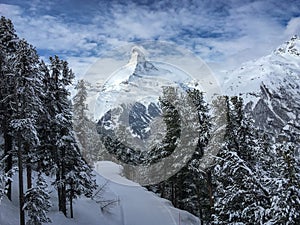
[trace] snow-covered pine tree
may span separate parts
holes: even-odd
[[[273,153],[275,156],[273,162],[272,167],[269,167],[269,176],[268,183],[271,194],[271,205],[266,214],[268,224],[286,224],[291,225],[300,223],[300,160],[297,156],[297,148],[299,148],[297,140],[298,128],[295,129],[295,122],[288,125],[286,125],[280,134],[278,139],[274,146]]]
[[[204,149],[208,143],[210,135],[210,129],[211,125],[208,106],[204,100],[203,95],[199,90],[193,89],[187,91],[187,93],[176,93],[173,89],[167,90],[161,98],[164,102],[162,111],[167,113],[164,118],[169,125],[169,132],[175,127],[171,126],[175,121],[178,128],[173,130],[176,131],[180,128],[180,120],[178,120],[179,112],[177,107],[181,107],[180,112],[189,122],[186,126],[191,126],[190,129],[195,131],[195,129],[199,132],[197,141],[195,140],[196,145],[194,153],[188,163],[173,176],[157,185],[153,185],[147,188],[156,192],[160,193],[161,197],[169,199],[173,204],[174,206],[188,211],[199,217],[202,223],[209,220],[210,216],[210,209],[209,186],[208,182],[210,173],[200,170],[200,160],[203,155]],[[154,156],[159,156],[159,151]],[[164,139],[168,141],[173,139]],[[183,137],[177,136],[178,139]],[[178,104],[173,104],[177,101]]]
[[[89,119],[87,125],[87,134],[88,140],[86,144],[87,144],[88,153],[87,157],[91,162],[91,163],[103,160],[104,159],[108,159],[112,156],[106,152],[108,151],[100,151],[105,148],[104,147],[101,141],[100,135],[98,134],[97,129],[96,123],[93,120]]]
[[[167,87],[163,87],[163,92],[159,99],[159,102],[162,113],[162,117],[166,127],[166,131],[163,138],[161,143],[159,143],[152,148],[147,151],[144,157],[144,164],[153,164],[166,157],[170,156],[173,152],[177,146],[177,141],[179,140],[181,132],[181,121],[178,107],[179,103],[179,93],[177,88],[169,86],[165,86]],[[172,202],[175,207],[178,206],[176,195],[176,190],[181,187],[177,187],[177,178],[176,173],[175,175],[164,181],[156,185],[147,186],[149,189],[160,194],[164,198],[168,199]],[[157,174],[157,176],[161,176],[161,174]],[[159,169],[164,170],[164,167]]]
[[[77,92],[73,99],[73,110],[74,130],[76,134],[77,139],[80,144],[81,153],[83,157],[87,162],[88,164],[92,164],[92,163],[97,161],[103,159],[103,153],[100,149],[102,144],[100,136],[97,131],[96,123],[88,116],[88,105],[86,104],[87,98],[87,81],[79,80],[75,88]]]
[[[71,84],[74,75],[68,66],[67,61],[60,60],[56,55],[54,58],[50,58],[51,63],[50,68],[50,93],[54,96],[54,100],[50,110],[52,110],[52,127],[53,131],[52,136],[52,140],[55,140],[54,153],[55,170],[56,178],[55,184],[58,190],[59,210],[62,211],[67,217],[67,198],[69,197],[71,203],[76,196],[90,192],[95,188],[95,181],[91,178],[93,177],[91,171],[84,160],[83,160],[76,142],[73,126],[72,109],[71,101],[69,98],[70,93],[66,87]]]
[[[227,121],[228,123],[224,139],[224,146],[219,152],[216,165],[215,164],[213,172],[214,190],[214,212],[212,216],[213,220],[213,224],[227,224],[231,223],[252,224],[264,224],[266,210],[269,206],[269,194],[260,179],[253,165],[252,161],[248,162],[248,155],[255,154],[255,149],[262,148],[257,140],[255,135],[251,136],[243,133],[243,130],[249,130],[244,127],[247,123],[243,123],[244,118],[242,113],[243,113],[241,101],[240,99],[238,105],[235,97],[230,102],[227,96],[226,101]],[[247,147],[239,141],[246,141],[249,145]],[[251,133],[255,134],[255,130]]]
[[[190,167],[194,166],[194,170],[198,171],[199,165],[199,159],[203,156],[204,148],[208,144],[210,137],[211,120],[209,114],[209,108],[207,103],[205,102],[203,93],[196,89],[191,89],[187,91],[188,97],[189,98],[190,98],[194,105],[198,115],[198,119],[197,123],[199,124],[199,135],[198,139],[197,148],[194,153],[193,159],[191,162]]]
[[[13,95],[13,66],[10,59],[16,51],[19,39],[16,34],[14,27],[11,21],[2,16],[0,20],[0,121],[1,119],[0,127],[4,140],[4,150],[3,157],[5,157],[4,164],[4,174],[10,174],[13,168],[12,147],[13,138],[11,134],[10,126],[9,125],[11,120],[12,110],[10,103],[14,96]],[[9,200],[11,200],[12,192],[11,188],[11,184],[12,180],[8,178],[7,183],[7,190],[6,194]]]
[[[200,168],[200,162],[203,155],[205,146],[207,146],[210,136],[210,131],[211,125],[208,105],[204,100],[203,93],[196,89],[189,89],[185,95],[180,98],[185,101],[181,103],[181,107],[183,107],[184,116],[187,116],[193,113],[197,114],[197,121],[190,121],[191,129],[197,129],[198,133],[198,138],[196,141],[197,144],[193,154],[187,165],[180,170],[176,175],[175,187],[177,187],[176,192],[176,202],[180,208],[184,209],[198,216],[201,222],[207,221],[210,216],[209,186],[209,171],[202,171]]]
[[[80,153],[79,148],[75,145],[76,152],[73,148],[66,157],[66,168],[67,172],[66,177],[66,196],[69,201],[70,205],[70,215],[72,219],[74,215],[73,212],[73,200],[77,198],[82,195],[88,197],[92,197],[94,191],[97,187],[96,182],[93,178],[92,172],[91,168],[82,157]]]
[[[77,91],[77,92],[73,98],[73,111],[74,129],[77,139],[80,144],[81,149],[81,153],[84,159],[89,163],[93,162],[92,161],[91,155],[88,146],[89,138],[88,134],[89,130],[89,120],[87,116],[87,110],[88,110],[86,102],[87,96],[87,89],[85,85],[85,81],[83,80],[79,80],[75,87]]]
[[[43,172],[49,176],[55,175],[56,163],[56,153],[57,131],[55,124],[55,118],[58,109],[56,105],[55,92],[56,94],[57,86],[53,78],[50,74],[50,70],[46,64],[42,60],[39,66],[39,70],[42,75],[42,80],[44,92],[40,97],[43,105],[43,110],[39,113],[38,117],[37,124],[38,135],[40,140],[40,144],[37,150],[39,158],[37,159],[38,163],[37,169]]]
[[[259,137],[258,130],[254,126],[254,121],[250,117],[250,115],[246,114],[243,109],[243,100],[241,97],[233,96],[231,99],[232,106],[231,115],[231,121],[232,125],[237,128],[233,132],[235,138],[234,140],[238,146],[237,152],[240,158],[241,158],[248,163],[252,163],[253,167],[256,162],[257,158],[256,157],[259,152],[261,146],[259,146]]]
[[[162,144],[163,148],[162,148],[160,153],[161,157],[166,157],[172,153],[176,147],[176,142],[179,137],[180,137],[181,131],[180,116],[177,108],[176,107],[176,102],[178,102],[178,99],[179,95],[178,90],[172,87],[165,87],[163,90],[163,95],[160,99],[161,108],[163,115],[164,122],[166,126],[166,133]]]
[[[1,205],[1,201],[3,197],[7,192],[8,186],[8,180],[11,179],[11,174],[6,173],[5,170],[5,160],[6,158],[4,157],[0,159],[0,203]]]
[[[48,211],[51,206],[50,197],[48,189],[48,185],[43,177],[41,172],[39,172],[37,177],[36,184],[31,188],[26,191],[25,198],[24,210],[26,210],[28,214],[28,219],[26,223],[26,225],[42,225],[42,224],[51,222],[50,218],[47,215]]]
[[[67,211],[66,207],[67,203],[66,194],[66,183],[65,179],[66,173],[66,164],[65,160],[66,154],[66,147],[67,143],[65,142],[68,138],[71,127],[70,128],[72,118],[71,109],[71,104],[68,98],[69,92],[66,87],[67,85],[71,84],[71,80],[74,75],[69,76],[66,74],[72,73],[67,67],[67,63],[59,59],[57,55],[54,58],[50,57],[50,70],[51,76],[49,81],[52,89],[50,94],[54,96],[52,108],[53,112],[53,117],[51,123],[53,131],[52,135],[55,142],[54,149],[54,154],[55,170],[56,178],[55,185],[57,188],[58,193],[58,197],[59,211],[63,212],[66,217]],[[67,77],[72,78],[67,80]]]
[[[1,31],[0,36],[0,79],[0,104],[1,130],[4,140],[4,155],[1,155],[1,166],[4,167],[4,171],[1,170],[1,182],[11,181],[10,175],[13,164],[13,160],[12,156],[15,156],[14,161],[18,162],[19,176],[20,224],[25,225],[24,210],[24,198],[23,167],[27,167],[28,187],[31,192],[31,171],[32,165],[43,172],[50,171],[48,175],[54,174],[58,175],[55,183],[59,190],[59,204],[60,210],[66,214],[66,208],[67,188],[69,184],[66,180],[66,176],[72,171],[76,176],[71,178],[78,181],[80,185],[73,187],[76,195],[83,194],[90,195],[93,190],[92,186],[95,185],[90,169],[82,158],[75,141],[72,124],[72,112],[71,102],[68,98],[69,92],[66,87],[70,84],[74,76],[72,72],[68,67],[67,62],[61,60],[57,57],[49,59],[51,60],[50,70],[43,62],[39,63],[39,59],[33,47],[28,44],[25,40],[19,40],[15,34],[11,21],[2,17],[0,21],[0,27]],[[8,197],[11,198],[10,187],[10,182],[3,187],[8,187]],[[32,217],[42,209],[35,208],[36,211],[31,214]],[[26,206],[34,205],[34,202],[27,201]],[[31,195],[29,191],[28,196]]]
[[[199,125],[198,130],[199,134],[198,135],[197,145],[193,155],[186,168],[188,173],[185,179],[184,186],[185,198],[183,201],[185,202],[184,209],[198,216],[202,224],[203,223],[209,220],[211,212],[210,197],[210,188],[211,184],[210,179],[210,170],[202,171],[200,168],[200,160],[203,155],[205,147],[206,147],[210,139],[211,119],[209,115],[209,108],[207,104],[204,99],[203,93],[196,89],[191,89],[187,91],[187,97],[191,100],[197,111],[198,117],[198,121],[194,121]]]
[[[66,152],[64,144],[64,137],[69,135],[70,126],[72,118],[70,100],[68,99],[69,93],[66,86],[70,84],[73,77],[72,73],[67,66],[67,62],[60,60],[56,55],[54,58],[50,57],[50,65],[49,67],[42,63],[41,65],[41,69],[44,75],[44,83],[47,91],[44,99],[43,100],[45,104],[45,111],[40,121],[48,121],[48,125],[42,125],[40,128],[44,133],[42,140],[42,145],[41,150],[45,150],[44,155],[44,159],[40,161],[40,165],[44,172],[48,170],[49,175],[55,174],[56,179],[55,183],[58,193],[58,197],[59,211],[63,212],[66,216],[67,211],[66,206],[66,190],[65,177],[66,173],[65,162],[65,156]]]
[[[14,90],[14,99],[10,103],[13,109],[12,118],[10,125],[14,139],[14,152],[16,152],[18,164],[19,178],[19,190],[20,212],[20,224],[25,225],[25,220],[23,207],[24,201],[23,172],[23,166],[27,164],[29,166],[34,161],[36,145],[39,145],[39,140],[36,128],[36,121],[39,110],[42,106],[39,96],[41,83],[41,78],[38,69],[39,58],[35,50],[25,40],[20,40],[16,52],[11,59],[14,66],[13,70]],[[31,181],[31,175],[27,177]]]
[[[159,99],[159,103],[162,111],[162,115],[166,128],[166,133],[161,143],[148,151],[145,157],[145,163],[150,164],[154,163],[165,157],[168,157],[174,150],[177,146],[176,141],[180,138],[181,130],[180,117],[179,112],[176,105],[178,105],[179,99],[179,94],[177,89],[173,87],[164,87],[162,96]]]

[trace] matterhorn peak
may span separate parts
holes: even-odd
[[[145,62],[146,61],[145,56],[144,50],[141,47],[135,46],[131,49],[131,57],[129,63],[137,64],[141,62]]]
[[[145,51],[142,47],[136,46],[134,46],[131,51],[131,56],[130,60],[128,64],[134,66],[135,68],[133,74],[135,76],[139,76],[143,74],[147,74],[152,71],[157,69],[151,62],[146,59],[145,55]]]

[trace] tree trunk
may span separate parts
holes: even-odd
[[[62,193],[62,211],[67,218],[67,205],[66,207],[67,202],[66,199],[67,201],[66,196],[66,189],[65,184],[63,184]]]
[[[164,181],[160,183],[159,186],[159,191],[161,194],[161,198],[165,198],[165,182],[167,181]]]
[[[200,187],[201,189],[200,185],[197,184],[196,191],[197,196],[198,208],[199,213],[200,225],[203,225],[203,214],[202,209],[201,198],[201,194]]]
[[[73,187],[71,184],[70,197],[70,217],[73,218]]]
[[[64,155],[64,151],[62,151],[61,158],[56,160],[57,164],[56,181],[58,184],[57,191],[58,189],[58,201],[59,211],[63,212],[64,215],[67,216],[66,203],[66,195],[65,176],[65,169],[64,160],[65,156]]]
[[[65,150],[62,150],[61,168],[62,172],[61,178],[62,178],[61,200],[62,200],[62,211],[66,217],[67,215],[67,210],[66,206],[67,202],[66,193],[66,176],[65,178],[66,173],[65,162],[64,163],[65,155]]]
[[[174,188],[174,183],[175,182],[171,181],[171,201],[174,206],[175,206],[175,202],[174,193],[175,193]]]
[[[207,176],[207,182],[208,190],[210,205],[210,213],[211,215],[214,211],[214,204],[213,197],[212,182],[211,171],[209,170],[206,172]]]
[[[19,201],[20,221],[20,225],[25,225],[25,216],[23,208],[24,204],[24,197],[23,180],[23,170],[22,155],[21,146],[19,142],[18,144],[18,161],[19,179]]]
[[[30,159],[27,159],[26,165],[26,169],[27,183],[27,189],[33,188],[32,187],[32,169]],[[29,145],[27,144],[25,144],[25,152],[29,152]]]
[[[178,181],[179,179],[178,186],[178,195],[176,196],[177,198],[178,204],[179,205],[175,206],[181,209],[184,209],[184,207],[182,203],[183,197],[183,182],[182,175],[179,175]]]
[[[59,165],[56,173],[56,175],[57,189],[58,199],[58,203],[59,211],[62,211],[62,199],[61,192],[62,194],[61,182],[60,169]]]
[[[32,187],[32,169],[31,165],[27,163],[26,168],[26,170],[27,174],[26,172],[27,178],[27,189],[33,188]]]
[[[12,161],[12,136],[8,134],[8,131],[6,126],[6,130],[4,132],[4,138],[5,142],[4,149],[4,156],[8,156],[7,157],[5,161],[5,173],[11,174],[10,173],[12,169],[13,164]],[[11,201],[12,199],[12,183],[10,178],[7,182],[7,192],[6,194],[9,200]],[[12,175],[8,175],[10,176]]]
[[[58,199],[59,211],[63,212],[64,215],[67,216],[66,209],[66,197],[65,184],[62,183],[65,181],[62,181],[62,177],[59,172],[58,172],[56,176],[57,181],[59,182],[57,190],[58,190]]]

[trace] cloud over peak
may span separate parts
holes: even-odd
[[[241,61],[255,58],[268,53],[291,36],[300,32],[300,3],[294,0],[282,1],[271,0],[243,1],[232,0],[228,1],[207,0],[175,1],[168,0],[164,1],[145,0],[135,1],[90,1],[86,3],[77,0],[60,2],[56,0],[49,3],[43,3],[39,0],[31,1],[25,1],[17,0],[13,2],[1,0],[4,4],[0,4],[0,13],[12,19],[20,36],[25,38],[36,47],[42,54],[54,53],[68,57],[98,57],[104,51],[130,42],[148,40],[156,40],[169,41],[187,48],[208,62],[218,63],[237,64]]]

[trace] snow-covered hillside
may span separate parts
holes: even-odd
[[[95,165],[96,171],[100,172],[102,176],[108,178],[110,181],[109,186],[109,190],[113,192],[117,196],[120,201],[119,208],[122,220],[122,224],[131,225],[151,225],[155,224],[160,225],[175,225],[179,224],[194,225],[199,224],[199,219],[187,212],[174,208],[171,203],[167,200],[157,197],[154,193],[147,191],[147,189],[127,179],[122,176],[122,167],[112,162],[100,162]]]
[[[137,184],[127,179],[122,176],[122,167],[112,162],[100,162],[95,165],[96,171],[100,171],[101,175],[96,172],[97,183],[101,186],[106,184],[103,193],[103,199],[100,201],[115,201],[112,205],[101,210],[102,204],[97,203],[99,197],[92,200],[83,197],[75,201],[74,208],[74,219],[67,218],[57,210],[57,195],[55,189],[52,190],[51,199],[53,206],[49,214],[53,225],[97,225],[101,224],[106,225],[180,225],[199,225],[199,219],[187,212],[174,208],[170,202],[161,198]],[[17,182],[14,182],[14,192],[13,203],[4,198],[0,206],[0,225],[15,225],[19,224],[18,218],[19,208],[18,210]],[[47,182],[52,182],[49,178]]]
[[[246,107],[251,113],[257,125],[262,128],[272,132],[279,133],[285,126],[292,124],[295,129],[297,129],[300,111],[300,37],[294,36],[287,42],[268,55],[259,59],[245,63],[238,69],[227,72],[223,88],[225,94],[231,96],[238,95],[243,97]]]
[[[262,84],[275,91],[281,86],[283,86],[292,94],[299,99],[300,97],[300,91],[299,87],[300,83],[300,38],[294,35],[291,40],[282,45],[269,55],[256,60],[244,63],[241,67],[235,70],[226,72],[226,76],[224,80],[224,85],[223,89],[226,95],[238,95],[242,94],[246,101],[255,99],[255,95],[260,91],[260,87]]]

